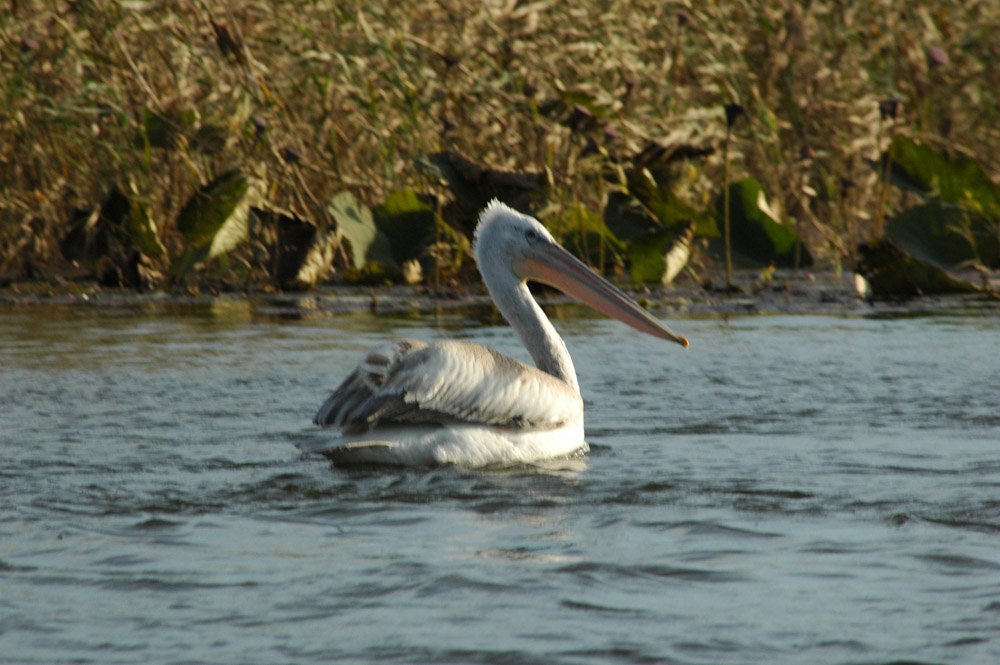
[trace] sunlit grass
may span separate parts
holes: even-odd
[[[884,214],[876,173],[869,165],[892,133],[910,134],[937,146],[967,152],[996,174],[1000,166],[1000,41],[1000,5],[994,2],[915,2],[904,8],[890,0],[790,2],[754,0],[701,4],[609,0],[581,3],[435,2],[100,1],[20,0],[0,17],[0,272],[20,275],[65,269],[57,247],[75,208],[94,208],[113,185],[146,202],[167,247],[178,250],[177,215],[193,192],[230,168],[264,174],[269,203],[321,224],[329,223],[326,203],[344,189],[373,206],[401,187],[446,195],[415,162],[426,153],[452,148],[493,167],[551,172],[550,215],[582,207],[599,213],[615,184],[614,165],[639,153],[647,142],[720,146],[725,132],[724,103],[744,105],[750,121],[736,128],[730,154],[734,179],[751,174],[761,182],[780,218],[795,221],[815,255],[851,259],[854,245],[877,231]],[[691,177],[692,196],[705,200],[722,192],[722,151],[716,150]],[[879,124],[879,100],[900,98],[903,109],[891,133]]]

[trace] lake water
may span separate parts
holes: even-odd
[[[693,342],[689,351],[574,311],[556,321],[574,356],[587,403],[588,459],[512,470],[341,470],[297,453],[293,443],[320,435],[309,423],[316,408],[367,347],[394,336],[463,337],[525,358],[510,330],[481,313],[447,312],[434,316],[310,313],[309,309],[228,300],[190,305],[7,306],[0,311],[0,661],[7,663],[871,663],[998,663],[1000,647],[1000,312],[993,310],[893,317],[865,307],[837,315],[665,317]]]

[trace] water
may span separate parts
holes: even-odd
[[[361,314],[285,316],[272,306],[226,301],[202,306],[7,307],[0,319],[0,660],[9,663],[765,663],[1000,662],[1000,317],[994,312],[894,318],[871,315],[718,317],[669,321],[693,342],[689,351],[639,335],[614,322],[574,315],[557,322],[575,357],[588,408],[589,459],[515,470],[335,470],[321,458],[298,456],[293,443],[317,435],[309,421],[324,395],[369,346],[397,334],[423,338],[461,336],[524,357],[509,329],[455,312],[434,318]]]

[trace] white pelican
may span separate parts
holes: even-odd
[[[615,318],[644,333],[688,346],[687,339],[676,334],[558,245],[541,223],[494,200],[482,211],[474,240],[474,257],[496,307],[515,330],[536,364],[534,368],[480,345],[453,340],[428,343],[405,339],[373,349],[321,406],[313,421],[319,426],[339,426],[342,435],[333,441],[299,444],[303,452],[320,451],[337,464],[370,463],[416,466],[451,464],[466,466],[508,465],[583,454],[588,450],[583,427],[583,405],[574,366],[565,344],[530,293],[526,281],[530,279],[554,286],[602,313]]]

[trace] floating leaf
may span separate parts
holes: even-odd
[[[792,268],[795,264],[796,244],[799,238],[795,230],[778,222],[770,210],[760,184],[752,177],[730,184],[731,215],[730,219],[732,244],[734,257],[742,262],[755,266],[765,266],[770,264]],[[806,247],[800,246],[800,266],[812,265],[812,258]],[[713,240],[710,247],[715,254],[722,256],[723,248],[721,240]],[[721,196],[717,208],[720,221],[724,213]]]
[[[383,271],[398,274],[399,267],[393,256],[389,240],[375,225],[371,211],[357,200],[352,193],[344,191],[334,196],[328,205],[328,210],[336,222],[340,233],[348,241],[354,269],[361,272],[368,263],[376,263]]]
[[[385,234],[390,243],[393,256],[397,263],[402,264],[423,254],[426,248],[434,241],[436,216],[433,208],[425,202],[411,189],[403,189],[391,194],[385,202],[373,209],[374,222],[378,230]]]
[[[188,239],[189,249],[173,263],[172,272],[176,275],[182,274],[202,263],[232,250],[249,238],[248,220],[250,207],[260,195],[261,181],[254,180],[253,184],[239,171],[233,170],[222,174],[203,187],[190,198],[178,215],[177,228]]]
[[[675,234],[668,230],[661,230],[645,237],[635,240],[630,244],[628,254],[631,278],[637,284],[660,282],[665,272],[666,265],[664,248]]]
[[[894,183],[904,188],[937,198],[945,202],[961,205],[994,218],[1000,218],[1000,186],[994,184],[978,162],[962,155],[948,155],[905,137],[896,135],[887,154],[892,161],[891,176]]]
[[[249,188],[247,178],[236,169],[222,174],[196,192],[187,202],[178,216],[177,227],[191,245],[202,246],[211,243],[237,210]]]
[[[665,286],[671,283],[687,264],[690,257],[696,225],[690,220],[681,226],[680,231],[672,230],[663,230],[637,240],[630,245],[629,252],[630,271],[633,281],[638,284],[659,282]]]
[[[862,245],[859,249],[861,256],[857,270],[867,279],[874,297],[881,298],[894,298],[941,294],[972,293],[982,290],[970,283],[954,278],[941,268],[930,263],[912,257],[888,240],[883,240],[871,245]]]
[[[1000,267],[1000,229],[997,222],[992,222],[985,216],[962,207],[934,199],[926,203],[909,208],[890,220],[885,229],[885,237],[914,257],[941,266],[956,266],[963,263],[978,262],[992,268]]]
[[[543,194],[547,187],[547,179],[543,172],[509,171],[495,169],[478,164],[456,151],[445,151],[430,155],[420,162],[421,166],[446,182],[454,193],[464,204],[478,210],[485,206],[491,199],[496,198],[517,209],[530,208],[533,200]]]

